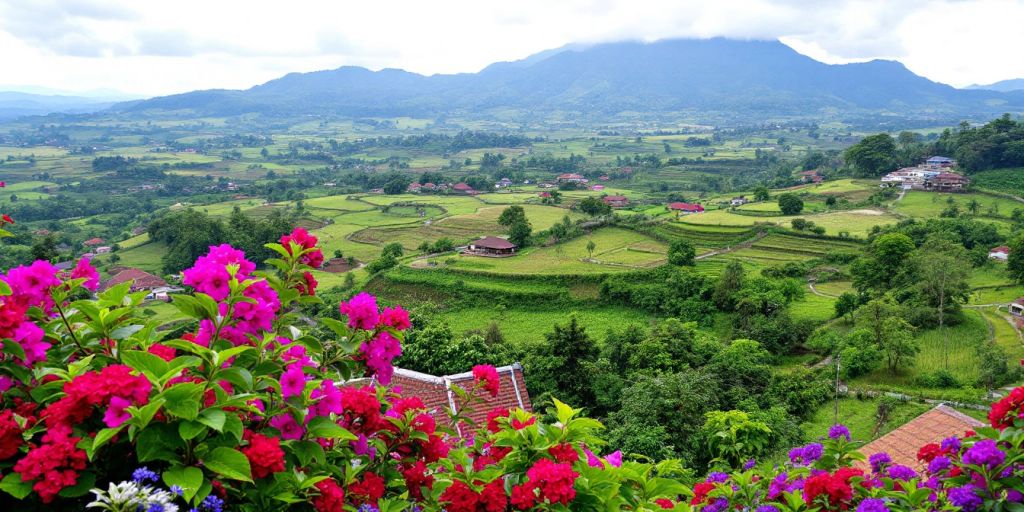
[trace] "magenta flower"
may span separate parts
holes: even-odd
[[[45,332],[34,323],[27,321],[20,324],[14,332],[12,339],[19,344],[25,353],[24,366],[31,367],[34,363],[46,360],[46,352],[51,346],[51,344],[43,341]]]
[[[380,316],[380,323],[390,326],[397,330],[401,331],[409,328],[411,325],[408,312],[404,310],[400,305],[393,308],[385,307]]]
[[[351,328],[357,328],[367,330],[374,330],[379,322],[380,316],[375,297],[365,292],[362,292],[351,298],[348,302],[342,302],[339,306],[340,313],[344,315],[348,316],[348,326]]]
[[[320,387],[313,390],[310,397],[314,400],[319,400],[311,409],[312,414],[319,416],[327,416],[332,413],[339,414],[343,413],[342,398],[342,394],[330,379],[323,381]]]
[[[70,275],[72,279],[76,279],[85,278],[86,280],[82,286],[91,291],[96,291],[99,284],[99,275],[96,269],[91,264],[90,257],[81,257],[76,265],[72,270]]]
[[[295,396],[301,396],[304,392],[307,376],[304,374],[302,365],[293,363],[287,367],[286,371],[282,375],[280,381],[282,396],[286,399]]]
[[[118,427],[131,418],[131,416],[126,409],[132,405],[130,401],[118,396],[112,396],[108,407],[104,414],[103,420],[107,427],[114,428]]]
[[[289,414],[281,414],[270,419],[270,425],[281,432],[281,438],[287,440],[300,439],[306,430]]]

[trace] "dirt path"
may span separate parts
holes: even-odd
[[[761,231],[755,235],[755,237],[749,240],[736,245],[720,249],[713,250],[699,255],[694,258],[695,260],[699,260],[722,254],[726,254],[738,250],[748,248],[758,241],[767,236],[767,232]]]
[[[838,296],[818,291],[815,286],[815,283],[811,281],[808,281],[808,286],[812,293],[819,296],[823,297],[832,298],[837,298]]]

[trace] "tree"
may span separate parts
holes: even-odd
[[[59,257],[56,240],[53,235],[47,235],[37,240],[32,246],[31,249],[32,258],[36,260],[53,261]]]
[[[592,216],[605,215],[609,214],[611,211],[611,207],[599,198],[593,197],[585,197],[578,205],[579,209],[585,213]]]
[[[896,144],[892,137],[887,132],[868,136],[846,150],[843,155],[846,163],[852,167],[858,176],[878,176],[893,171],[898,167],[898,157]]]
[[[1024,284],[1024,235],[1021,235],[1009,244],[1010,250],[1007,262],[1007,268],[1009,275],[1019,283]]]
[[[856,310],[859,304],[859,301],[857,295],[851,292],[843,292],[837,299],[834,305],[835,315],[838,318],[846,317],[851,324],[853,321],[853,314]]]
[[[509,241],[521,247],[528,245],[530,236],[532,231],[532,227],[528,221],[523,207],[519,205],[514,205],[506,208],[499,217],[498,224],[509,228]]]
[[[968,203],[967,208],[971,213],[973,215],[977,215],[980,209],[981,205],[976,199],[972,198]]]
[[[767,446],[772,431],[764,422],[752,420],[746,412],[736,410],[729,411],[714,411],[706,413],[706,419],[701,431],[701,437],[706,440],[706,448],[711,458],[710,465],[714,468],[724,470],[734,470],[750,459],[761,455]]]
[[[913,334],[914,327],[901,318],[897,317],[890,317],[884,321],[882,330],[883,334],[879,349],[885,358],[888,370],[894,375],[901,367],[912,365],[914,356],[921,350]]]
[[[668,260],[670,264],[678,266],[693,266],[696,254],[693,245],[688,241],[684,239],[677,239],[671,243],[668,252]]]
[[[712,296],[712,300],[719,309],[723,311],[732,311],[735,306],[735,295],[742,287],[745,272],[741,263],[736,260],[731,260],[726,266],[719,278]]]
[[[967,301],[970,289],[967,279],[969,274],[969,262],[967,251],[959,244],[940,238],[932,238],[917,251],[914,260],[916,265],[915,278],[917,287],[929,305],[936,308],[939,330],[943,330],[945,317],[951,306],[954,310],[959,308],[960,301]],[[949,348],[947,339],[945,350],[946,367],[948,367]]]
[[[805,205],[800,197],[792,193],[783,193],[778,198],[778,205],[783,215],[795,215],[801,212]]]
[[[555,324],[552,332],[545,334],[545,342],[532,348],[525,358],[527,381],[531,396],[538,396],[538,403],[554,397],[575,407],[592,407],[595,403],[594,390],[589,384],[593,374],[592,369],[599,353],[598,347],[580,324],[576,315],[572,315],[566,325]]]
[[[586,246],[586,250],[588,251],[589,258],[592,259],[593,257],[593,253],[596,248],[596,244],[592,239],[590,240],[589,240]]]
[[[765,201],[769,200],[770,196],[769,190],[766,185],[760,184],[755,187],[753,193],[755,201]]]
[[[874,299],[869,301],[858,310],[858,320],[866,325],[871,334],[873,342],[876,346],[882,344],[884,335],[884,329],[885,321],[897,315],[899,311],[898,306],[890,302],[886,299]]]
[[[393,242],[385,245],[382,249],[382,256],[390,256],[395,258],[402,257],[404,252],[403,246],[397,242]]]

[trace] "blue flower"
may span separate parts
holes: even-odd
[[[743,470],[746,471],[751,469],[755,467],[756,465],[756,459],[750,458],[743,466]]]
[[[155,482],[159,481],[159,476],[154,472],[148,469],[148,467],[142,466],[135,470],[132,475],[132,479],[137,483],[144,483],[147,481]]]
[[[151,503],[147,509],[147,512],[164,512],[164,508],[163,504],[159,503]]]
[[[359,507],[358,512],[379,512],[379,509],[375,506],[371,504],[364,504]]]
[[[223,512],[224,501],[217,497],[212,495],[210,495],[203,499],[200,505],[200,509],[206,512]]]
[[[863,500],[857,508],[855,512],[890,512],[884,500],[876,498],[868,498]]]
[[[183,490],[180,486],[176,485],[172,485],[169,490],[170,490],[170,492],[178,496],[182,496],[183,494]]]

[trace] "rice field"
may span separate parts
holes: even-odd
[[[904,215],[920,218],[938,217],[942,211],[950,206],[949,199],[958,206],[962,213],[968,213],[968,205],[973,199],[980,204],[978,216],[1008,217],[1015,208],[1024,208],[1024,203],[1004,198],[978,193],[944,193],[913,190],[915,191],[908,191],[903,200],[892,204],[892,209]]]
[[[651,267],[665,262],[667,245],[643,234],[619,228],[603,228],[591,234],[549,247],[527,248],[515,256],[504,258],[493,258],[459,255],[451,265],[452,268],[470,271],[517,274],[585,274],[621,272]],[[591,240],[596,247],[591,261],[586,247]]]
[[[788,228],[793,218],[803,218],[825,228],[826,234],[834,236],[844,232],[856,237],[863,237],[867,235],[873,226],[895,224],[899,220],[897,216],[876,209],[862,209],[822,213],[803,214],[791,216],[771,216],[767,217],[736,214],[727,210],[714,210],[683,217],[677,221],[684,224],[694,225],[728,227],[745,227],[757,224],[772,224]]]
[[[633,324],[646,325],[654,318],[641,311],[619,306],[587,307],[569,311],[557,310],[550,308],[531,308],[513,307],[506,309],[496,309],[492,305],[472,308],[462,308],[441,312],[438,317],[449,324],[453,332],[461,334],[471,330],[485,330],[492,321],[497,323],[506,340],[515,346],[522,346],[528,343],[544,343],[544,335],[553,330],[553,325],[566,323],[572,314],[576,315],[590,337],[599,343],[603,342],[606,332],[610,329],[619,329],[626,325]]]

